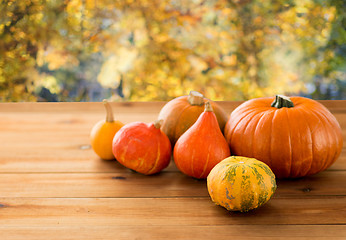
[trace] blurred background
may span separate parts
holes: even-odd
[[[278,94],[299,95],[317,99],[346,99],[346,37],[345,0],[339,0],[190,0],[39,0],[0,0],[0,101],[101,101],[104,97],[116,101],[165,101],[181,95],[187,95],[190,90],[195,90],[214,100],[241,100]]]

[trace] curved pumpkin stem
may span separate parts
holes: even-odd
[[[274,101],[272,102],[271,107],[275,107],[279,109],[280,108],[285,107],[289,108],[294,107],[294,105],[290,98],[286,96],[280,95],[276,95],[276,97]]]
[[[207,112],[213,112],[213,109],[209,101],[205,102],[205,107],[204,111]]]
[[[195,105],[202,106],[204,103],[204,96],[200,93],[196,91],[190,91],[189,95],[187,99],[190,104],[191,105]]]
[[[158,129],[162,126],[163,120],[164,119],[158,119],[160,120],[155,120],[153,124],[154,124],[154,127]]]
[[[103,101],[103,105],[104,104],[106,111],[106,122],[114,122],[114,118],[113,114],[112,109],[109,103],[105,98]]]

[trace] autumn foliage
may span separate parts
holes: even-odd
[[[278,94],[306,94],[319,98],[331,97],[342,98],[344,93],[345,39],[343,1],[333,1],[305,0],[301,1],[219,0],[210,1],[132,0],[66,0],[62,1],[48,0],[0,1],[0,101],[94,101],[108,98],[130,100],[169,100],[195,89],[213,100],[245,100],[251,98]]]

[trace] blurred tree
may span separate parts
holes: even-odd
[[[215,100],[245,100],[251,98],[279,94],[300,94],[317,98],[345,98],[345,12],[345,4],[343,0],[285,0],[262,1],[258,0],[120,0],[116,1],[104,0],[8,0],[0,2],[0,101],[98,101],[105,97],[111,97],[115,100],[166,100],[196,90]],[[322,90],[325,84],[330,90]]]

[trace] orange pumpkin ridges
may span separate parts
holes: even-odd
[[[107,100],[102,100],[106,110],[106,119],[100,121],[94,125],[91,131],[90,135],[90,139],[92,148],[97,155],[101,158],[105,160],[110,160],[115,159],[112,150],[112,144],[113,138],[116,133],[124,124],[119,121],[115,120],[113,114],[111,107]]]
[[[197,178],[206,178],[213,167],[222,160],[230,155],[230,149],[220,129],[215,115],[209,102],[206,102],[205,106],[205,110],[199,117],[195,123],[179,138],[174,147],[173,155],[175,163],[179,170],[187,175]]]
[[[118,162],[126,167],[142,174],[149,175],[159,172],[168,166],[171,158],[171,145],[168,137],[164,134],[160,128],[161,126],[162,120],[158,120],[153,123],[148,124],[140,122],[136,122],[125,125],[122,129],[120,129],[114,137],[112,147],[113,153]]]
[[[264,162],[270,167],[278,178],[296,178],[315,174],[328,168],[331,164],[335,162],[342,150],[343,142],[341,129],[336,119],[323,105],[316,101],[302,97],[292,97],[290,98],[277,95],[276,98],[263,98],[253,99],[245,102],[239,106],[233,111],[225,128],[225,136],[233,154],[238,155],[255,158]]]
[[[161,128],[169,138],[173,147],[178,138],[189,128],[193,125],[198,118],[204,109],[204,104],[206,101],[210,101],[217,119],[220,128],[222,132],[228,119],[228,116],[224,110],[216,103],[206,98],[200,93],[192,90],[188,96],[181,96],[174,99],[168,102],[161,110],[159,114],[158,119],[162,119],[164,120]]]

